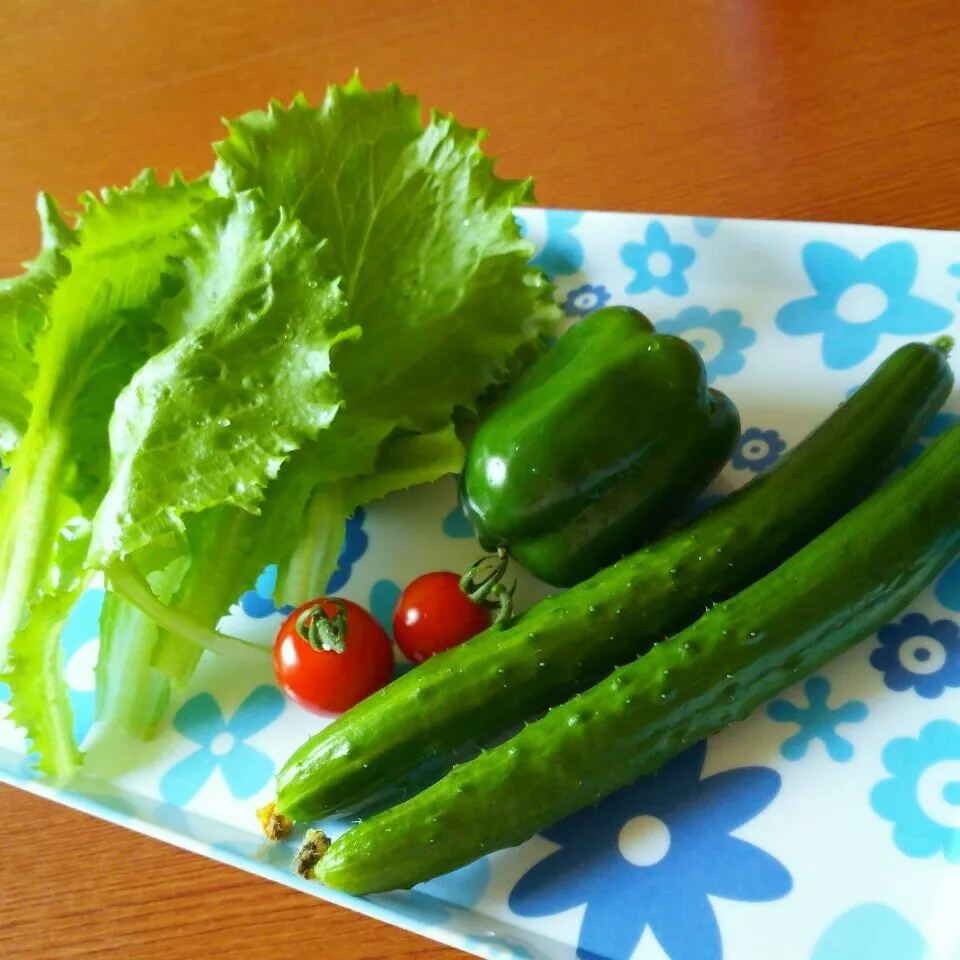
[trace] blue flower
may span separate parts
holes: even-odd
[[[882,672],[885,685],[893,691],[905,691],[912,688],[924,699],[934,699],[940,696],[946,687],[960,687],[960,628],[954,620],[943,619],[932,622],[923,613],[908,613],[899,623],[886,624],[876,634],[881,646],[873,650],[870,656],[870,665]]]
[[[188,804],[198,793],[215,770],[219,768],[232,795],[238,799],[250,799],[268,782],[274,771],[274,764],[271,758],[245,741],[271,724],[282,714],[286,704],[282,695],[274,686],[262,685],[252,691],[240,705],[231,719],[226,722],[215,698],[209,693],[198,694],[185,703],[176,713],[173,723],[179,733],[196,744],[199,748],[179,761],[164,774],[160,782],[160,794],[165,801],[180,806]]]
[[[848,369],[866,360],[876,348],[882,334],[914,336],[936,332],[949,326],[953,318],[950,310],[910,293],[916,279],[918,264],[917,251],[911,243],[899,241],[881,246],[862,259],[844,248],[828,242],[810,242],[803,248],[803,264],[816,295],[789,302],[780,309],[776,318],[778,329],[791,336],[822,334],[822,358],[827,367],[838,370]]]
[[[705,217],[692,217],[692,224],[695,232],[699,236],[706,239],[712,237],[716,232],[721,222],[721,218]]]
[[[449,922],[452,917],[450,907],[472,908],[482,899],[490,880],[490,863],[485,857],[459,869],[420,884],[408,891],[400,891],[389,895],[388,905],[413,921],[431,926],[440,926]]]
[[[656,289],[670,296],[677,297],[685,295],[690,287],[683,273],[693,264],[696,257],[695,248],[682,244],[672,243],[668,232],[660,221],[653,220],[648,223],[643,243],[627,242],[621,246],[620,256],[624,265],[635,271],[635,276],[625,288],[626,293],[637,294]]]
[[[723,955],[721,935],[709,897],[754,902],[778,899],[790,892],[793,880],[785,867],[771,855],[730,833],[754,818],[777,796],[781,781],[776,771],[760,766],[728,770],[700,780],[707,744],[702,742],[669,762],[658,772],[549,828],[542,835],[560,846],[522,876],[509,895],[510,910],[523,917],[542,917],[587,904],[578,942],[577,957],[628,960],[648,926],[670,960],[719,960]]]
[[[339,554],[337,568],[330,578],[326,587],[325,593],[334,594],[343,588],[349,580],[352,573],[353,564],[364,555],[368,547],[369,539],[363,528],[365,517],[364,509],[358,507],[353,515],[346,521],[344,542]],[[252,619],[262,619],[278,614],[286,616],[293,611],[294,607],[288,604],[277,609],[274,598],[277,578],[277,565],[269,565],[261,574],[256,583],[254,590],[245,592],[239,599],[239,604],[243,613]]]
[[[881,903],[863,903],[850,909],[835,919],[818,938],[810,960],[923,960],[927,955],[927,943],[921,932],[893,908]]]
[[[763,430],[757,427],[752,427],[743,432],[732,455],[732,466],[737,469],[745,469],[758,473],[777,461],[786,448],[786,444],[775,429]]]
[[[582,266],[585,256],[583,245],[571,231],[580,221],[583,216],[582,212],[559,210],[548,210],[545,215],[547,236],[543,249],[530,261],[531,266],[541,269],[549,278],[577,273]],[[528,235],[524,224],[523,235]]]
[[[887,744],[882,755],[884,766],[893,776],[878,783],[871,792],[870,801],[875,813],[894,824],[893,839],[898,849],[910,858],[929,858],[941,852],[949,863],[960,863],[960,725],[948,720],[937,720],[925,725],[917,739],[897,738]]]
[[[337,569],[332,575],[326,587],[325,594],[334,594],[341,590],[349,580],[352,573],[353,566],[365,553],[369,544],[369,539],[363,528],[365,517],[365,513],[362,507],[358,507],[351,517],[347,519],[345,527],[345,539],[339,555]]]
[[[379,579],[371,586],[368,608],[371,614],[380,624],[389,636],[393,637],[393,616],[396,605],[400,598],[402,591],[398,584],[389,579]]]
[[[568,293],[564,303],[564,311],[567,316],[575,316],[584,317],[602,307],[609,301],[611,296],[606,287],[599,285],[584,284]]]
[[[254,590],[245,592],[239,599],[239,604],[243,613],[248,617],[255,619],[264,619],[278,613],[287,617],[295,608],[291,605],[286,605],[278,609],[275,604],[274,597],[278,572],[276,564],[270,564],[261,574],[258,578]]]
[[[954,612],[960,613],[960,558],[947,568],[936,584],[934,592],[936,598],[944,607]]]
[[[756,332],[743,324],[740,312],[732,309],[723,309],[712,315],[705,307],[690,307],[681,311],[676,318],[662,321],[656,325],[659,332],[685,336],[701,355],[704,361],[709,382],[713,382],[718,376],[735,374],[743,368],[746,360],[742,352],[756,342]]]
[[[837,708],[830,708],[827,703],[830,693],[830,683],[824,676],[814,676],[805,681],[804,690],[808,703],[808,707],[800,707],[784,699],[773,700],[767,707],[768,716],[776,722],[797,724],[800,730],[782,743],[780,750],[782,756],[788,760],[795,761],[804,757],[812,741],[819,738],[823,742],[829,757],[836,762],[847,762],[853,757],[854,749],[850,742],[836,733],[836,728],[839,724],[861,722],[866,718],[868,711],[866,704],[858,700],[847,701]]]
[[[85,592],[76,603],[67,620],[61,638],[65,678],[68,688],[68,696],[74,720],[74,735],[77,743],[82,743],[93,724],[95,707],[94,670],[99,639],[99,619],[106,592],[101,589],[92,589]]]
[[[948,273],[952,276],[960,279],[960,263],[951,265],[948,269]],[[958,293],[958,300],[960,300],[960,293]]]
[[[490,861],[484,857],[456,870],[418,885],[415,889],[450,904],[466,909],[474,907],[483,897],[489,884],[491,874]]]
[[[457,505],[447,514],[443,521],[442,526],[443,533],[450,538],[461,539],[474,538],[474,530],[470,522],[459,505]]]

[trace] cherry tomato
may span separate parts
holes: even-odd
[[[404,655],[414,663],[421,663],[434,654],[461,644],[486,629],[491,624],[491,614],[489,610],[472,602],[460,588],[460,576],[451,572],[434,572],[423,575],[411,582],[402,593],[394,613],[393,630],[396,643]]]
[[[391,643],[382,627],[367,611],[347,600],[331,598],[305,604],[292,612],[280,628],[274,646],[274,668],[279,685],[286,695],[305,708],[317,712],[343,712],[389,683],[395,668]],[[336,624],[343,641],[343,652],[315,648],[300,633],[301,627],[308,630],[314,618],[303,615],[320,605],[331,623]],[[341,605],[344,617],[338,622]],[[305,622],[298,627],[302,616]]]

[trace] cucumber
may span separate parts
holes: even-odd
[[[960,550],[960,423],[943,434],[911,467],[770,574],[585,693],[556,708],[510,740],[453,771],[418,796],[360,824],[339,838],[312,868],[309,875],[331,887],[354,894],[406,888],[459,867],[489,852],[519,844],[537,832],[654,770],[683,749],[748,714],[760,704],[879,628],[937,576]]]
[[[277,774],[276,811],[294,820],[367,812],[398,802],[439,777],[452,766],[608,675],[614,667],[629,662],[656,642],[693,622],[711,603],[723,601],[767,573],[867,496],[903,457],[951,391],[953,378],[946,356],[953,342],[943,337],[932,345],[913,343],[900,347],[848,401],[777,464],[695,521],[566,592],[546,599],[504,627],[489,630],[463,645],[434,657],[357,705],[300,747]]]

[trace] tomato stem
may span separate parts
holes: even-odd
[[[306,609],[298,618],[296,624],[297,634],[318,652],[327,651],[342,653],[346,650],[346,609],[343,603],[337,600],[326,601],[337,608],[336,616],[331,618],[320,603]]]
[[[496,611],[494,626],[502,625],[513,616],[513,596],[517,586],[516,582],[509,588],[504,587],[502,580],[509,566],[509,557],[505,546],[500,546],[495,554],[484,556],[473,563],[460,579],[460,588],[473,603]],[[484,567],[490,567],[492,563],[492,568],[484,571]]]

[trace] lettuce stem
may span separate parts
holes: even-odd
[[[324,484],[314,489],[306,509],[302,533],[288,562],[281,567],[276,594],[280,603],[298,606],[322,595],[335,571],[344,536],[344,524],[347,514],[342,484]]]
[[[205,650],[222,656],[241,656],[259,658],[270,656],[271,652],[268,647],[223,634],[204,626],[193,618],[161,602],[154,594],[147,580],[133,564],[127,561],[116,561],[108,566],[106,573],[110,586],[126,599],[138,607],[160,627],[196,644]]]
[[[16,461],[0,495],[0,640],[0,662],[5,656],[7,648],[23,622],[29,603],[35,599],[43,573],[50,568],[50,556],[57,533],[57,519],[62,512],[56,508],[60,495],[58,486],[66,447],[65,436],[61,431],[31,429],[27,433],[16,456]]]

